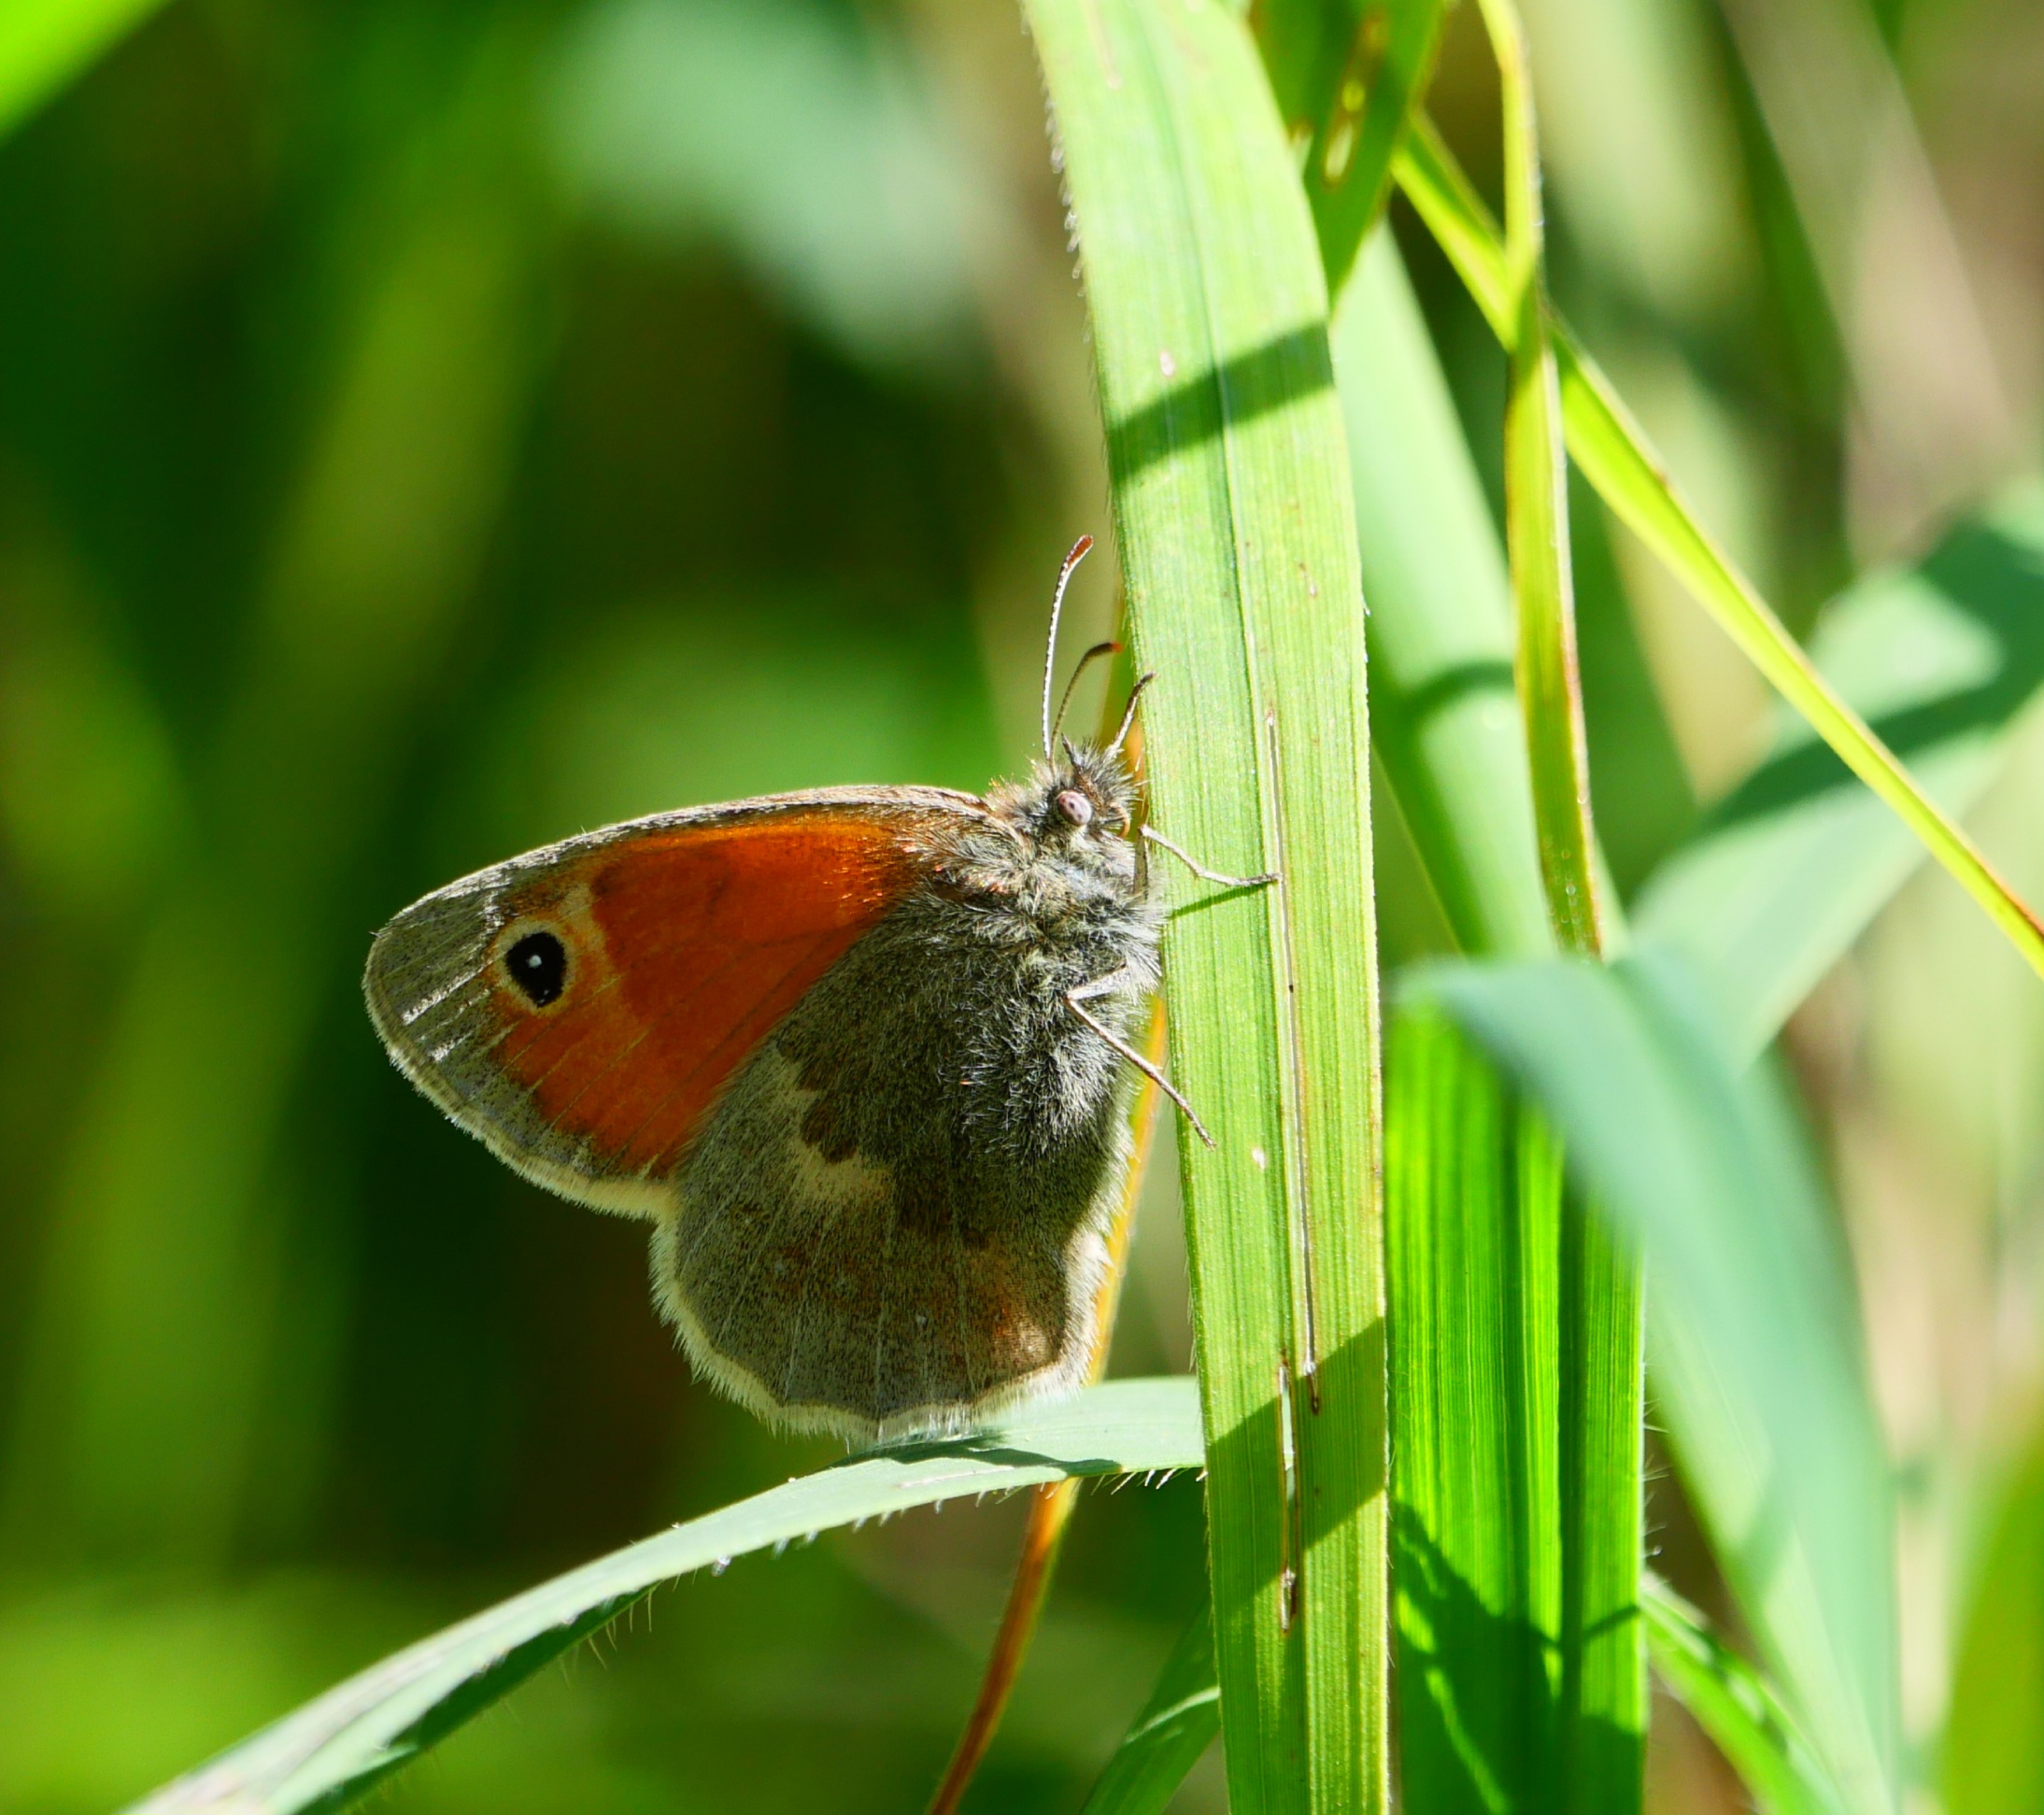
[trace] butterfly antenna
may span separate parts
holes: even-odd
[[[1106,753],[1110,756],[1117,755],[1121,750],[1131,730],[1140,699],[1143,691],[1157,677],[1153,670],[1138,677],[1133,686],[1118,730]]]
[[[1054,736],[1061,725],[1075,688],[1088,665],[1096,659],[1120,654],[1123,645],[1117,642],[1104,641],[1090,647],[1082,657],[1067,683],[1051,726]]]
[[[1093,546],[1093,537],[1082,534],[1072,546],[1062,564],[1054,597],[1043,680],[1042,716],[1043,755],[1046,761],[1052,760],[1052,721],[1051,703],[1058,625],[1067,588],[1072,573]]]

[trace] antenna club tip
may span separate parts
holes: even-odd
[[[1081,534],[1072,546],[1064,561],[1064,569],[1068,573],[1079,563],[1094,546],[1094,538],[1089,534]]]

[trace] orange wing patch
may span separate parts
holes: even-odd
[[[621,1173],[658,1177],[672,1168],[722,1083],[810,987],[914,883],[916,864],[895,827],[827,815],[786,815],[758,823],[654,833],[599,852],[504,903],[511,916],[496,943],[505,950],[531,927],[554,927],[569,948],[568,982],[556,1003],[533,1006],[501,962],[495,967],[494,992],[509,1029],[500,1053],[504,1072],[527,1089],[546,1124],[587,1141],[596,1159]]]
[[[376,936],[363,983],[372,1015],[396,1063],[452,1117],[521,1171],[566,1196],[603,1208],[658,1214],[669,1205],[667,1180],[721,1086],[810,987],[914,886],[930,860],[919,848],[938,828],[984,815],[978,801],[940,789],[831,791],[698,809],[607,829],[478,872],[413,903]]]

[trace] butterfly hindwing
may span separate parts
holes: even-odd
[[[1105,1264],[1104,1227],[1126,1169],[1125,1080],[1113,1056],[1001,950],[988,917],[933,890],[904,900],[815,985],[729,1085],[676,1177],[676,1209],[655,1239],[655,1290],[698,1363],[738,1397],[785,1423],[869,1437],[881,1430],[933,1428],[1021,1395],[1080,1383],[1090,1350],[1096,1288]],[[1141,991],[1105,1008],[1117,1024],[1139,1007]],[[1010,1094],[1019,1087],[1033,1107],[1021,1116]]]

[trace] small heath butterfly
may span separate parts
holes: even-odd
[[[1131,1043],[1157,982],[1162,913],[1146,858],[1153,842],[1221,885],[1261,883],[1210,872],[1133,818],[1138,788],[1124,755],[1135,697],[1111,744],[1055,752],[1046,660],[1043,762],[986,797],[917,787],[817,789],[660,815],[572,838],[457,881],[405,909],[376,936],[363,982],[371,1017],[397,1066],[446,1113],[525,1176],[575,1201],[651,1219],[654,1295],[700,1373],[776,1424],[860,1439],[960,1427],[1017,1398],[1076,1389],[1086,1373],[1106,1229],[1128,1161],[1125,1104],[1134,1067],[1186,1105]],[[1052,610],[1051,652],[1066,586],[1090,538],[1067,556]]]

